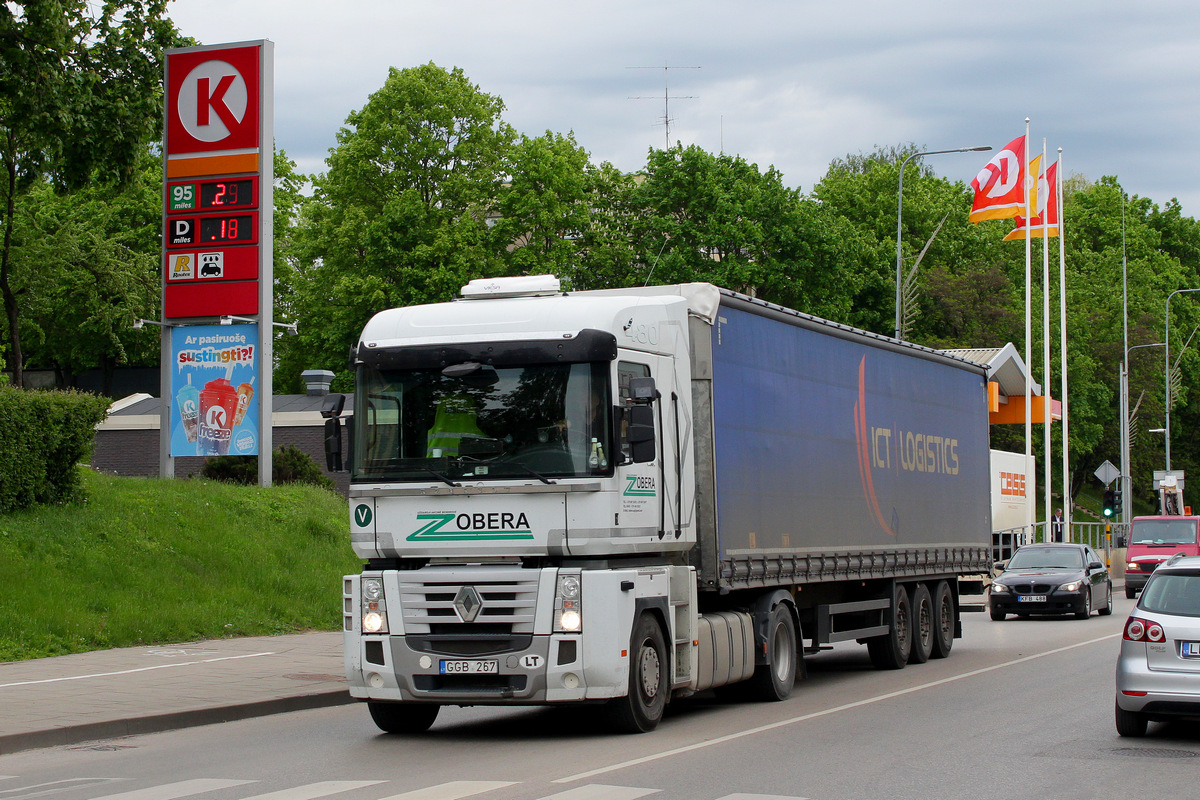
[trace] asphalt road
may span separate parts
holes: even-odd
[[[783,704],[742,703],[705,696],[673,704],[658,731],[644,736],[611,736],[588,709],[446,708],[431,731],[419,738],[380,735],[362,706],[339,707],[0,757],[0,800],[43,798],[54,800],[317,800],[456,800],[461,797],[572,800],[653,798],[688,800],[851,800],[984,797],[1089,798],[1193,796],[1200,759],[1200,725],[1153,725],[1146,740],[1119,739],[1113,726],[1113,672],[1120,631],[1132,603],[1118,596],[1116,614],[1106,618],[990,621],[984,614],[964,615],[965,633],[950,658],[887,673],[871,669],[864,648],[847,645],[809,659],[809,679]]]

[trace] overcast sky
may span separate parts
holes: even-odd
[[[762,168],[777,166],[788,185],[809,193],[832,159],[911,141],[929,150],[989,144],[997,150],[1024,131],[1024,117],[1031,117],[1031,145],[1039,151],[1044,137],[1051,157],[1062,147],[1066,174],[1117,175],[1129,193],[1149,197],[1161,206],[1176,196],[1187,216],[1200,216],[1200,147],[1200,4],[1195,0],[1151,0],[1139,3],[1086,0],[987,3],[922,0],[759,0],[640,0],[174,0],[168,12],[181,31],[207,45],[268,38],[275,43],[275,140],[305,173],[325,171],[324,160],[349,112],[361,107],[386,79],[387,70],[428,63],[461,68],[473,83],[506,103],[505,120],[526,135],[572,131],[594,162],[608,161],[626,172],[643,167],[649,147],[664,147],[664,75],[668,81],[670,100],[670,140],[740,155]],[[992,155],[968,152],[927,158],[938,175],[968,182]]]

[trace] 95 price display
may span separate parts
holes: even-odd
[[[257,206],[257,177],[178,183],[168,185],[168,211],[208,211],[230,209],[253,208]]]
[[[242,214],[202,217],[199,221],[199,243],[203,244],[214,243],[245,243],[255,241],[254,214]]]

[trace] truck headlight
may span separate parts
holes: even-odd
[[[388,632],[388,624],[384,591],[382,579],[378,577],[363,577],[361,583],[362,606],[361,627],[363,632],[372,634]]]
[[[560,572],[557,582],[554,606],[554,632],[570,632],[575,633],[581,631],[582,625],[581,576],[579,572]]]

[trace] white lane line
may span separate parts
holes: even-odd
[[[333,781],[317,782],[277,791],[253,796],[242,800],[314,800],[335,794],[378,784],[384,782],[376,780],[366,781]]]
[[[16,788],[0,791],[0,799],[11,796],[18,797],[22,800],[45,796],[77,788],[114,782],[121,779],[105,778],[77,778],[75,779],[66,779]],[[0,776],[0,779],[11,778],[16,776]]]
[[[46,679],[16,682],[4,684],[0,684],[0,689],[21,686],[98,678],[137,673],[155,670],[173,668],[224,661],[275,655],[274,651],[206,659],[197,661],[165,664],[112,672],[70,676]]]
[[[598,775],[643,764],[721,744],[814,719],[861,707],[991,672],[1119,637],[1120,632],[1031,655],[927,683],[824,710],[783,720],[720,737],[595,769],[554,780],[553,783],[568,783],[592,778]]]
[[[514,782],[484,781],[453,781],[392,796],[381,800],[455,800],[514,785]]]
[[[718,800],[808,800],[808,798],[789,796],[742,793],[737,793],[718,798]]]
[[[662,791],[663,790],[598,784],[590,784],[544,797],[539,800],[632,800]]]
[[[256,782],[247,780],[205,779],[193,779],[184,781],[156,786],[122,793],[108,795],[100,798],[94,798],[91,800],[175,800],[179,798]]]

